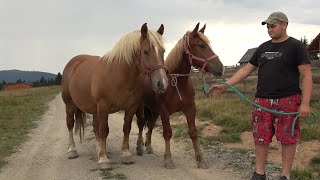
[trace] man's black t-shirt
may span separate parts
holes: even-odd
[[[298,66],[304,64],[311,64],[304,44],[297,40],[291,37],[288,38],[288,39],[280,43],[272,43],[271,40],[264,43],[259,46],[249,62],[253,65],[259,67],[258,74],[258,81],[257,88],[256,97],[265,98],[280,98],[285,97],[296,94],[301,92],[299,84],[300,75],[298,70]]]

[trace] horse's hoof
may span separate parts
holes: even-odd
[[[168,162],[164,163],[165,168],[168,169],[175,169],[175,163],[174,165],[173,161]]]
[[[101,171],[106,170],[111,170],[112,168],[111,164],[108,162],[100,162],[102,163],[98,163],[99,168]]]
[[[153,154],[153,149],[150,145],[150,147],[146,147],[145,153],[148,154]]]
[[[133,157],[132,159],[132,155],[124,155],[120,157],[122,163],[125,164],[133,164],[134,162]]]
[[[141,149],[136,149],[136,153],[138,156],[142,156],[144,153],[145,152]]]
[[[198,168],[203,169],[208,169],[209,167],[208,163],[205,161],[201,162],[199,162],[197,163],[198,167]]]
[[[68,159],[73,159],[78,157],[79,156],[76,150],[72,151],[67,152]]]

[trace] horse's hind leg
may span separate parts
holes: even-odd
[[[209,168],[207,161],[204,159],[200,146],[198,138],[197,130],[195,124],[195,120],[196,110],[195,106],[194,101],[193,102],[191,105],[189,103],[188,105],[183,111],[186,116],[187,121],[189,129],[188,133],[193,143],[193,145],[195,152],[195,157],[197,161],[198,168],[205,169]]]
[[[69,134],[69,139],[68,150],[67,154],[69,159],[73,159],[78,157],[79,156],[77,152],[75,147],[75,143],[73,135],[74,120],[75,122],[74,115],[75,114],[77,107],[74,105],[70,104],[66,104],[66,123],[68,128]]]
[[[139,132],[137,141],[136,154],[140,156],[142,156],[144,151],[144,146],[143,135],[142,137],[143,130],[145,123],[143,108],[143,105],[140,105],[136,113],[137,120],[137,124],[139,129]]]
[[[146,134],[146,140],[145,144],[146,148],[145,152],[148,154],[153,154],[153,149],[151,145],[151,141],[152,133],[156,123],[156,121],[159,116],[160,115],[156,113],[152,113],[150,110],[150,115],[149,113],[148,117],[145,117],[146,119],[148,118],[147,123],[148,130]]]

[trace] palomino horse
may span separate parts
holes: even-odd
[[[140,31],[134,31],[121,38],[117,43],[113,49],[101,58],[96,56],[84,55],[80,55],[75,57],[70,60],[63,71],[62,86],[62,97],[66,107],[66,119],[69,132],[69,137],[68,158],[76,158],[78,155],[76,150],[72,131],[75,123],[76,132],[80,132],[80,140],[82,139],[85,121],[85,113],[93,114],[93,121],[94,131],[98,147],[98,163],[101,169],[110,169],[112,168],[109,160],[106,155],[106,139],[109,133],[108,118],[108,114],[123,110],[125,111],[123,130],[124,134],[121,159],[122,163],[129,164],[133,163],[132,156],[129,151],[129,136],[133,116],[141,103],[143,95],[143,84],[146,73],[151,78],[153,90],[157,93],[163,93],[166,89],[168,85],[168,81],[164,65],[164,49],[162,37],[164,29],[162,24],[157,32],[153,31],[148,31],[147,25],[143,24]]]
[[[199,146],[197,131],[195,125],[195,120],[196,110],[194,96],[195,98],[195,91],[190,77],[189,76],[192,66],[199,67],[204,72],[209,72],[216,76],[221,76],[224,70],[223,65],[216,54],[211,49],[208,38],[204,35],[205,25],[198,33],[199,23],[198,23],[192,32],[187,32],[178,42],[169,54],[165,62],[165,67],[166,65],[170,74],[180,74],[176,78],[169,76],[169,81],[175,81],[176,86],[169,85],[164,94],[156,94],[151,90],[152,85],[149,79],[145,79],[144,94],[144,106],[140,105],[138,112],[136,113],[139,130],[139,136],[137,142],[137,155],[143,155],[143,140],[142,133],[144,125],[148,127],[148,131],[146,134],[146,140],[145,144],[146,148],[146,153],[153,153],[153,150],[151,146],[151,136],[156,120],[160,114],[163,127],[163,135],[165,142],[164,164],[166,168],[171,169],[176,167],[171,157],[170,142],[172,135],[172,131],[169,120],[170,115],[176,112],[182,111],[186,117],[189,129],[188,134],[192,140],[198,167],[201,168],[208,168],[207,162],[204,158],[201,150]]]

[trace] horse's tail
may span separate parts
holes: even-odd
[[[75,113],[75,134],[78,134],[79,132],[80,141],[81,143],[84,137],[84,130],[86,126],[86,113],[82,111],[78,108],[77,109]]]
[[[151,110],[146,106],[144,106],[144,128],[146,128],[150,122],[150,120],[154,119],[153,118],[153,116],[152,118],[153,114]]]

